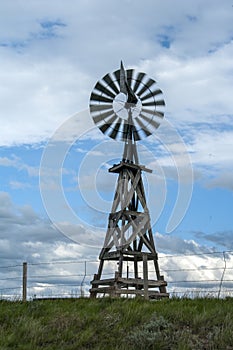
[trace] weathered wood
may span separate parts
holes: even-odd
[[[123,170],[122,169],[126,168],[136,171],[134,170],[139,170],[137,169],[150,173],[152,173],[152,170],[148,168],[147,168],[143,165],[141,165],[133,163],[129,163],[122,161],[118,164],[115,164],[107,171],[115,173],[119,173]]]
[[[113,294],[113,291],[115,295],[125,295],[129,294],[134,295],[139,295],[144,296],[144,290],[140,290],[124,289],[114,289],[114,287],[101,287],[97,288],[92,288],[91,287],[90,292],[104,294]],[[155,291],[148,291],[148,297],[149,299],[153,299],[165,297],[169,297],[169,293],[162,293]]]
[[[149,251],[153,253],[154,251],[151,245],[150,246],[150,242],[148,242],[148,240],[145,234],[141,234],[139,235],[146,246],[149,250]]]
[[[137,257],[134,257],[133,262],[134,260],[134,278],[137,279],[138,279],[138,261]]]
[[[97,276],[100,277],[102,275],[103,265],[104,264],[103,260],[101,260],[99,265],[98,274]]]
[[[147,255],[144,254],[143,257],[143,274],[144,290],[144,295],[145,299],[148,299],[149,298],[148,291],[148,266]]]
[[[138,261],[142,261],[142,258],[144,254],[146,254],[148,260],[152,260],[156,259],[157,261],[157,253],[142,252],[138,251],[128,250],[127,251],[123,251],[123,260],[126,261],[134,261],[134,257],[137,257]],[[107,252],[107,251],[102,255],[102,259],[107,260],[118,260],[120,256],[120,251],[113,251]]]
[[[103,260],[118,260],[120,256],[120,252],[118,251],[114,251],[110,252],[106,252],[103,256]]]
[[[137,278],[126,278],[118,277],[117,279],[113,278],[105,279],[97,279],[99,280],[94,279],[91,283],[93,284],[91,285],[114,285],[115,282],[122,283],[122,284],[134,287],[137,286],[144,286],[145,284],[144,279]],[[166,286],[167,284],[168,283],[162,280],[149,280],[147,279],[148,288],[153,288],[155,287]]]
[[[109,216],[110,218],[115,220],[119,220],[119,218],[123,215],[128,216],[126,217],[133,216],[140,216],[144,215],[144,213],[140,211],[135,211],[127,209],[123,209],[123,210],[116,211],[115,213],[110,213]]]
[[[133,286],[138,285],[144,285],[145,283],[143,279],[137,278],[119,278],[119,282]],[[167,285],[167,282],[162,280],[155,280],[148,279],[147,278],[148,288],[154,287],[165,286]]]
[[[97,294],[96,292],[90,290],[90,298],[95,298]],[[94,274],[94,278],[92,282],[93,285],[93,281],[99,280],[98,279],[98,275],[96,274]],[[98,283],[97,286],[95,287],[98,287]]]
[[[137,287],[142,287],[145,285],[145,281],[143,279],[137,278],[139,279],[131,278],[123,278],[119,276],[119,274],[118,273],[117,277],[108,279],[96,280],[95,279],[91,282],[93,286],[97,287],[97,286],[101,286],[105,285],[111,287],[115,285],[117,282],[118,287],[122,288],[127,287],[125,288],[131,287],[135,287],[137,290]],[[167,284],[165,281],[161,280],[147,280],[148,288],[163,287],[161,286],[165,287]],[[98,287],[100,288],[102,288],[103,287]]]
[[[152,231],[150,227],[148,229],[149,241],[152,246],[153,251],[155,251],[155,244],[154,243]]]
[[[25,302],[27,299],[27,262],[23,262],[23,282],[22,280],[23,289],[22,300]]]
[[[122,275],[123,261],[123,254],[120,254],[120,256],[118,264],[119,277],[123,276]]]

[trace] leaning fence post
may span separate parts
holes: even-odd
[[[22,300],[25,302],[27,299],[27,262],[23,262],[23,289]]]

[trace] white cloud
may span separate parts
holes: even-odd
[[[214,178],[205,183],[205,185],[209,188],[221,188],[233,191],[232,173],[231,171],[225,172],[226,171],[222,172],[222,171],[216,174]]]
[[[89,281],[97,270],[96,261],[99,250],[88,247],[72,242],[54,228],[50,222],[40,216],[29,206],[16,206],[12,201],[8,193],[0,192],[0,252],[1,258],[0,281],[0,288],[1,296],[7,295],[11,296],[21,292],[22,261],[28,262],[28,292],[29,296],[40,293],[39,295],[53,293],[68,293],[70,296],[71,290],[76,290],[80,295],[80,285],[83,279],[85,270],[84,261],[92,259],[95,263],[89,263],[88,268],[89,275],[86,279],[84,286],[86,293],[89,287]],[[89,240],[88,231],[85,231],[85,240]],[[50,291],[42,284],[50,285]],[[81,230],[76,226],[76,235],[79,234],[77,229]]]
[[[167,1],[146,1],[145,7],[139,2],[122,1],[121,6],[102,0],[97,4],[93,2],[74,1],[66,7],[62,1],[54,2],[15,2],[15,6],[1,3],[1,11],[4,15],[0,27],[0,45],[1,55],[0,64],[2,112],[3,121],[1,129],[1,141],[4,146],[21,143],[32,143],[45,140],[66,117],[88,106],[90,92],[97,79],[109,71],[116,70],[122,57],[127,66],[134,66],[159,80],[165,94],[168,114],[178,122],[212,121],[210,114],[217,116],[231,113],[231,87],[232,55],[231,2],[227,1],[222,5],[217,1],[207,1],[185,2],[177,0],[173,6]],[[166,36],[171,40],[170,49],[163,48],[158,39],[159,35]]]
[[[22,206],[17,206],[11,199],[8,193],[0,192],[0,250],[1,260],[0,283],[0,290],[6,288],[5,278],[11,276],[13,284],[19,286],[18,281],[21,274],[20,266],[24,260],[33,265],[29,267],[30,284],[33,284],[33,275],[43,275],[45,280],[58,283],[46,276],[60,274],[62,279],[64,275],[73,273],[77,275],[77,263],[92,258],[96,259],[98,251],[92,248],[87,248],[72,242],[54,228],[48,220],[41,217],[28,205]],[[63,265],[53,265],[53,262],[58,260],[74,260],[78,262],[72,266],[67,266],[67,274]],[[78,284],[81,277],[72,278],[73,283]],[[14,275],[14,270],[7,268],[7,266],[13,266],[18,265]],[[79,273],[82,273],[81,269],[85,266],[81,264]],[[11,282],[7,282],[7,287],[12,286]],[[35,286],[41,280],[36,279]],[[42,264],[49,262],[51,265]],[[33,266],[36,267],[33,274]],[[88,231],[87,234],[86,239],[88,239]],[[93,264],[93,269],[96,267]]]
[[[233,53],[233,44],[229,43],[212,54],[206,53],[199,57],[180,57],[173,53],[165,54],[160,55],[157,59],[148,60],[140,65],[139,69],[153,76],[157,70],[158,81],[165,95],[166,108],[165,115],[168,114],[170,121],[176,123],[178,127],[184,123],[190,124],[193,123],[201,123],[220,124],[225,121],[225,117],[232,114],[231,94],[232,88],[231,80],[233,65],[231,58]]]
[[[191,157],[193,165],[195,170],[201,177],[202,182],[208,187],[219,187],[228,189],[232,190],[232,180],[230,174],[232,173],[233,165],[233,158],[232,154],[233,144],[233,132],[230,130],[212,130],[206,129],[206,131],[201,131],[198,135],[197,133],[192,141],[190,147],[192,150]]]
[[[233,158],[232,154],[233,144],[233,131],[221,130],[206,130],[206,132],[200,132],[192,142],[192,148],[193,152],[192,155],[192,159],[193,163],[200,165],[208,166],[212,166],[222,170],[233,166]]]
[[[164,235],[157,232],[155,236],[157,244],[158,250],[163,252],[175,254],[190,254],[188,253],[194,254],[207,253],[211,251],[211,249],[206,247],[202,246],[193,240],[190,240],[182,239],[178,237],[171,235]]]
[[[28,176],[38,176],[39,174],[39,167],[37,167],[31,166],[25,163],[18,157],[14,155],[10,158],[6,157],[0,157],[0,166],[8,167],[12,167],[17,169],[17,170],[21,171],[23,170],[27,172]]]
[[[230,8],[231,4],[227,0],[222,7],[217,1],[197,2],[193,4],[176,1],[176,11],[166,2],[148,2],[143,8],[139,2],[134,2],[133,9],[130,1],[123,1],[124,10],[119,18],[119,7],[102,0],[97,6],[94,2],[88,3],[74,1],[70,7],[64,7],[61,1],[58,6],[52,1],[49,5],[44,3],[17,4],[14,11],[7,4],[1,5],[5,15],[0,36],[2,89],[1,87],[3,121],[1,131],[1,141],[3,145],[39,142],[49,137],[57,127],[68,115],[87,107],[91,89],[97,80],[107,72],[118,68],[120,58],[124,59],[127,67],[134,67],[157,79],[164,92],[167,106],[165,113],[173,124],[185,134],[186,141],[192,156],[192,161],[197,166],[195,173],[200,173],[200,163],[206,164],[217,162],[230,155],[226,139],[220,141],[222,133],[218,130],[220,126],[225,129],[232,124],[232,94],[231,73],[233,68],[232,57],[233,52]],[[82,129],[88,118],[88,125],[93,125],[88,114],[84,113],[79,121],[72,126],[72,134],[77,130]],[[2,165],[20,166],[14,160],[2,159]],[[164,36],[169,41],[170,49],[161,47],[161,40]],[[24,166],[30,176],[37,175],[37,169]],[[96,132],[91,137],[105,139],[101,133]],[[62,135],[58,136],[66,140],[66,133],[62,128]],[[163,156],[164,165],[172,160]],[[101,40],[97,42],[93,34],[93,27],[95,33]],[[127,12],[127,21],[123,20]],[[140,56],[138,51],[140,45]]]

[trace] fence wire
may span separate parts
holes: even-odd
[[[159,263],[160,269],[168,285],[167,289],[171,296],[206,297],[210,297],[223,298],[229,296],[233,296],[233,251],[224,251],[199,254],[167,255],[162,253],[159,257]],[[67,260],[27,263],[27,300],[39,298],[70,298],[89,297],[90,282],[98,268],[99,260]],[[22,298],[23,274],[23,263],[4,266],[0,266],[0,298],[13,300]],[[111,268],[103,272],[103,276],[111,276],[113,272]],[[134,273],[129,267],[128,273]],[[155,271],[149,270],[149,275]]]

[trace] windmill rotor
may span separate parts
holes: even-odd
[[[160,124],[164,116],[163,110],[165,105],[161,89],[158,88],[156,81],[150,78],[144,72],[137,72],[132,69],[125,70],[121,61],[121,68],[112,73],[108,73],[96,83],[90,97],[90,112],[95,123],[102,132],[113,139],[124,141],[130,138],[136,141],[140,140],[153,134]]]

